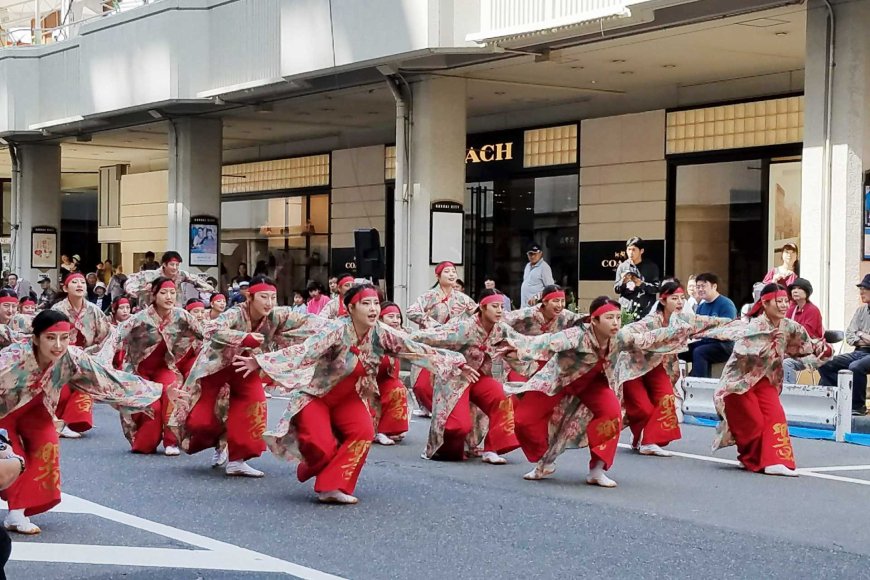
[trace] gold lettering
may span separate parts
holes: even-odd
[[[500,143],[496,145],[496,160],[508,160],[512,159],[512,142],[507,143]]]
[[[477,149],[471,147],[467,148],[466,163],[483,163],[497,161],[509,160],[513,159],[512,150],[513,142],[506,143],[486,144]]]
[[[495,146],[487,144],[480,148],[480,157],[481,161],[485,162],[489,162],[495,159],[492,154],[493,150],[494,150]]]
[[[480,159],[476,152],[474,148],[470,147],[467,152],[466,163],[470,162],[473,163],[479,163]]]

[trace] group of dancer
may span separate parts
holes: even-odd
[[[76,438],[93,427],[93,401],[110,404],[119,411],[123,431],[134,453],[175,455],[213,450],[212,463],[230,476],[261,477],[265,474],[248,463],[269,449],[277,457],[298,463],[295,473],[300,483],[312,479],[321,503],[355,504],[355,487],[372,444],[396,445],[409,429],[409,395],[399,376],[402,360],[416,367],[411,385],[420,413],[431,417],[424,459],[457,462],[476,457],[491,466],[508,463],[504,455],[519,448],[534,466],[524,479],[537,481],[554,475],[557,456],[570,447],[590,447],[588,484],[609,488],[618,485],[607,474],[614,462],[620,431],[630,427],[633,447],[643,456],[668,457],[666,446],[681,437],[677,408],[678,356],[695,339],[708,337],[736,342],[714,400],[721,419],[714,447],[736,444],[742,468],[772,475],[797,475],[780,396],[783,359],[793,357],[813,368],[832,354],[827,343],[811,339],[800,325],[784,317],[789,304],[785,288],[769,283],[745,321],[706,317],[682,310],[688,295],[676,278],[662,283],[655,310],[643,319],[623,327],[620,304],[605,296],[593,300],[586,316],[567,311],[562,287],[546,286],[537,305],[506,313],[504,296],[496,289],[483,290],[477,303],[455,287],[457,267],[445,262],[436,266],[436,284],[408,307],[407,318],[419,328],[407,329],[400,307],[384,300],[377,287],[348,275],[339,276],[339,295],[317,316],[277,305],[276,284],[264,275],[252,278],[247,301],[228,309],[223,295],[178,303],[185,283],[207,293],[214,291],[199,277],[180,269],[181,255],[167,251],[158,270],[135,273],[126,284],[127,297],[116,298],[109,318],[85,300],[86,282],[79,273],[66,277],[63,296],[52,308],[32,316],[19,311],[19,299],[8,289],[0,293],[0,423],[22,461],[22,477],[2,494],[10,509],[3,526],[20,534],[40,533],[29,517],[49,510],[60,501],[59,435]],[[287,400],[287,408],[274,430],[267,432],[266,388]]]

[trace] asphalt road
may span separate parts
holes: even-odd
[[[731,464],[709,461],[713,429],[684,425],[684,438],[671,447],[689,457],[645,458],[621,448],[610,475],[620,483],[618,489],[593,488],[582,483],[589,454],[575,449],[562,456],[553,480],[526,483],[521,477],[530,467],[520,452],[512,453],[509,466],[489,466],[473,460],[458,465],[420,459],[428,422],[416,419],[406,443],[392,448],[374,447],[361,476],[357,506],[322,506],[315,502],[311,484],[298,484],[292,466],[267,455],[252,463],[268,473],[263,480],[232,479],[209,467],[210,454],[174,458],[130,455],[113,410],[98,405],[96,429],[83,440],[61,442],[63,489],[69,496],[57,510],[34,518],[44,532],[33,538],[16,537],[12,557],[39,561],[11,561],[6,568],[10,579],[272,579],[292,577],[329,578],[321,573],[356,579],[405,578],[685,578],[866,578],[870,569],[870,529],[867,510],[870,493],[870,448],[820,441],[794,440],[799,468],[855,467],[847,470],[820,471],[793,479],[767,477],[740,471]],[[270,417],[277,419],[283,403],[271,400]],[[718,451],[718,460],[734,460],[734,450]]]

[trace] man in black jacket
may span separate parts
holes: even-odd
[[[614,290],[620,297],[619,301],[625,311],[629,312],[636,321],[647,314],[655,301],[660,282],[660,274],[659,267],[653,262],[643,259],[645,247],[644,241],[638,237],[633,237],[626,241],[626,250],[627,258],[617,269]]]

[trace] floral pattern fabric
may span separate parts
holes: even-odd
[[[153,302],[150,289],[151,284],[158,278],[164,275],[161,267],[155,270],[147,270],[134,273],[128,276],[124,288],[127,295],[135,297],[140,308]],[[177,297],[179,301],[183,295],[182,284],[188,283],[193,285],[199,291],[212,293],[216,290],[204,280],[204,276],[195,274],[179,269],[173,279],[178,290]]]
[[[82,345],[90,351],[100,347],[111,331],[110,319],[97,307],[92,303],[85,301],[81,310],[76,311],[67,298],[53,305],[53,309],[63,313],[68,317],[73,327],[70,336],[70,343]]]
[[[412,304],[407,308],[407,318],[418,325],[422,329],[433,328],[461,316],[469,317],[473,315],[477,307],[473,299],[458,290],[454,290],[446,295],[439,286],[425,292]]]

